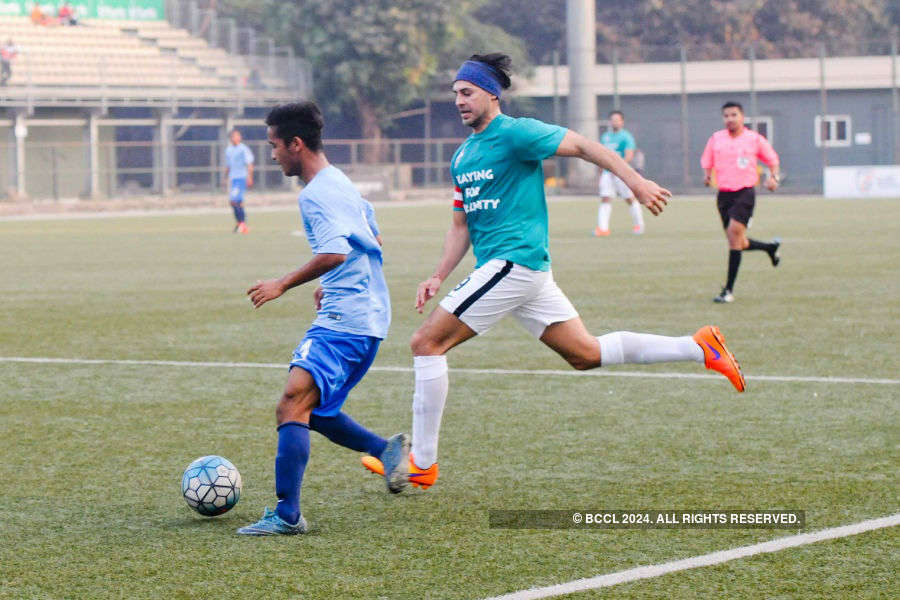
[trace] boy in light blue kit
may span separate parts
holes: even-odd
[[[299,176],[307,185],[298,196],[305,232],[314,255],[306,264],[279,279],[259,281],[246,292],[256,308],[280,296],[287,290],[320,277],[321,285],[314,294],[318,316],[294,352],[285,389],[276,409],[278,441],[275,469],[277,504],[274,511],[266,508],[260,521],[237,530],[240,535],[305,534],[308,526],[300,511],[300,488],[310,449],[309,430],[317,431],[339,445],[380,458],[384,464],[387,487],[391,492],[401,492],[408,479],[409,435],[399,433],[386,440],[359,425],[341,410],[349,392],[366,374],[389,327],[391,311],[389,295],[382,269],[382,253],[371,205],[362,198],[348,178],[339,169],[330,165],[323,151],[321,137],[323,122],[319,109],[312,101],[275,107],[266,118],[272,158],[280,164],[285,176]]]
[[[236,223],[233,232],[245,234],[249,232],[246,222],[246,217],[243,205],[245,190],[253,185],[253,172],[254,158],[251,151],[242,141],[242,136],[239,130],[235,129],[230,132],[230,144],[225,150],[225,179],[229,195],[229,200],[234,213]]]

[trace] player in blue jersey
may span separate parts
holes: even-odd
[[[245,190],[253,185],[253,176],[254,158],[252,152],[242,141],[242,136],[239,130],[235,129],[230,132],[230,143],[225,152],[225,181],[229,195],[229,201],[232,207],[236,223],[233,232],[245,234],[249,232],[246,222],[246,217],[243,205]]]
[[[463,123],[473,130],[451,158],[450,169],[455,185],[452,221],[434,274],[417,286],[416,307],[420,312],[472,246],[477,268],[444,297],[412,337],[410,346],[414,357],[413,434],[409,477],[412,484],[427,489],[438,477],[437,452],[440,424],[449,389],[447,351],[487,331],[507,315],[513,317],[531,334],[579,370],[628,363],[644,364],[674,361],[696,361],[724,374],[739,392],[744,390],[745,382],[739,366],[717,328],[707,325],[692,335],[674,337],[619,331],[596,337],[589,332],[574,307],[554,281],[550,261],[547,205],[543,185],[542,161],[552,155],[576,157],[613,172],[627,184],[637,200],[657,216],[664,208],[671,193],[638,174],[615,152],[572,131],[533,119],[508,117],[500,111],[500,94],[510,86],[510,58],[502,54],[474,55],[459,68],[453,86],[456,106]],[[377,457],[363,456],[364,466],[375,473],[384,471]]]
[[[611,199],[617,197],[624,199],[628,205],[633,223],[633,233],[639,235],[644,232],[644,224],[641,204],[636,201],[632,192],[624,182],[608,169],[602,169],[599,186],[601,201],[598,211],[598,224],[593,235],[600,237],[609,236],[609,225],[612,206]],[[634,137],[624,126],[624,113],[619,110],[614,110],[609,113],[610,128],[601,135],[600,143],[616,153],[632,166],[636,148]]]
[[[260,521],[237,530],[241,535],[305,534],[308,526],[300,511],[300,488],[310,449],[309,430],[317,431],[339,445],[380,458],[384,464],[388,490],[398,492],[407,484],[409,436],[399,433],[386,440],[359,425],[341,410],[350,390],[363,378],[373,361],[381,341],[387,334],[391,313],[389,293],[382,269],[382,254],[372,209],[344,174],[329,163],[322,149],[321,133],[324,121],[318,108],[312,101],[275,107],[266,118],[268,141],[272,149],[272,158],[280,164],[285,176],[299,176],[306,184],[298,199],[306,236],[313,251],[312,260],[281,278],[257,282],[247,292],[256,309],[294,287],[320,278],[321,288],[316,290],[317,317],[292,355],[287,383],[276,410],[278,441],[275,469],[277,504],[274,511],[266,508]]]

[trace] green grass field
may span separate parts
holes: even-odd
[[[892,384],[753,380],[754,375],[896,378],[900,306],[900,205],[895,201],[831,201],[763,195],[758,204],[753,236],[784,239],[782,266],[773,270],[762,252],[745,254],[732,306],[710,302],[723,283],[727,252],[712,200],[676,202],[639,237],[632,236],[624,204],[614,206],[612,237],[591,238],[597,205],[586,201],[555,201],[550,208],[555,277],[595,334],[622,329],[680,336],[706,323],[719,324],[748,376],[748,393],[736,394],[726,380],[453,373],[441,440],[441,478],[433,489],[389,496],[381,480],[362,471],[358,456],[315,435],[301,502],[312,533],[290,538],[245,539],[232,533],[274,503],[274,406],[287,373],[274,368],[20,363],[1,361],[0,424],[0,598],[479,598],[733,548],[796,533],[776,530],[489,530],[489,509],[802,508],[810,531],[898,513],[899,386]],[[255,214],[249,206],[251,236],[231,235],[230,214],[1,222],[0,356],[195,361],[285,364],[313,316],[311,286],[301,287],[254,312],[243,293],[255,279],[279,276],[310,257],[305,239],[289,235],[300,223],[294,212]],[[675,598],[882,598],[897,593],[898,531],[892,528],[589,592],[574,597]],[[409,337],[423,318],[412,310],[415,286],[435,265],[449,217],[447,206],[378,206],[395,319],[375,366],[410,367]],[[568,369],[564,362],[510,321],[450,353],[450,369]],[[180,496],[180,474],[192,458],[217,453],[236,463],[245,480],[241,502],[225,516],[207,520],[190,510]],[[344,407],[351,415],[385,436],[411,427],[412,373],[381,370],[370,372]],[[705,373],[698,364],[646,366],[645,372]],[[446,285],[455,285],[473,264],[469,257]]]

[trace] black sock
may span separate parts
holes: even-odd
[[[748,239],[749,244],[746,250],[763,250],[770,254],[775,251],[776,244],[772,243],[762,242],[752,239]]]
[[[736,279],[741,260],[742,251],[732,249],[729,253],[728,277],[727,281],[726,290],[733,291],[734,284]]]

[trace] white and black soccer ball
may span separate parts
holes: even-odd
[[[234,465],[222,456],[210,455],[201,457],[191,462],[185,470],[182,479],[182,494],[188,505],[202,515],[207,516],[216,516],[224,513],[231,509],[239,500],[242,487],[242,482],[240,474]]]

